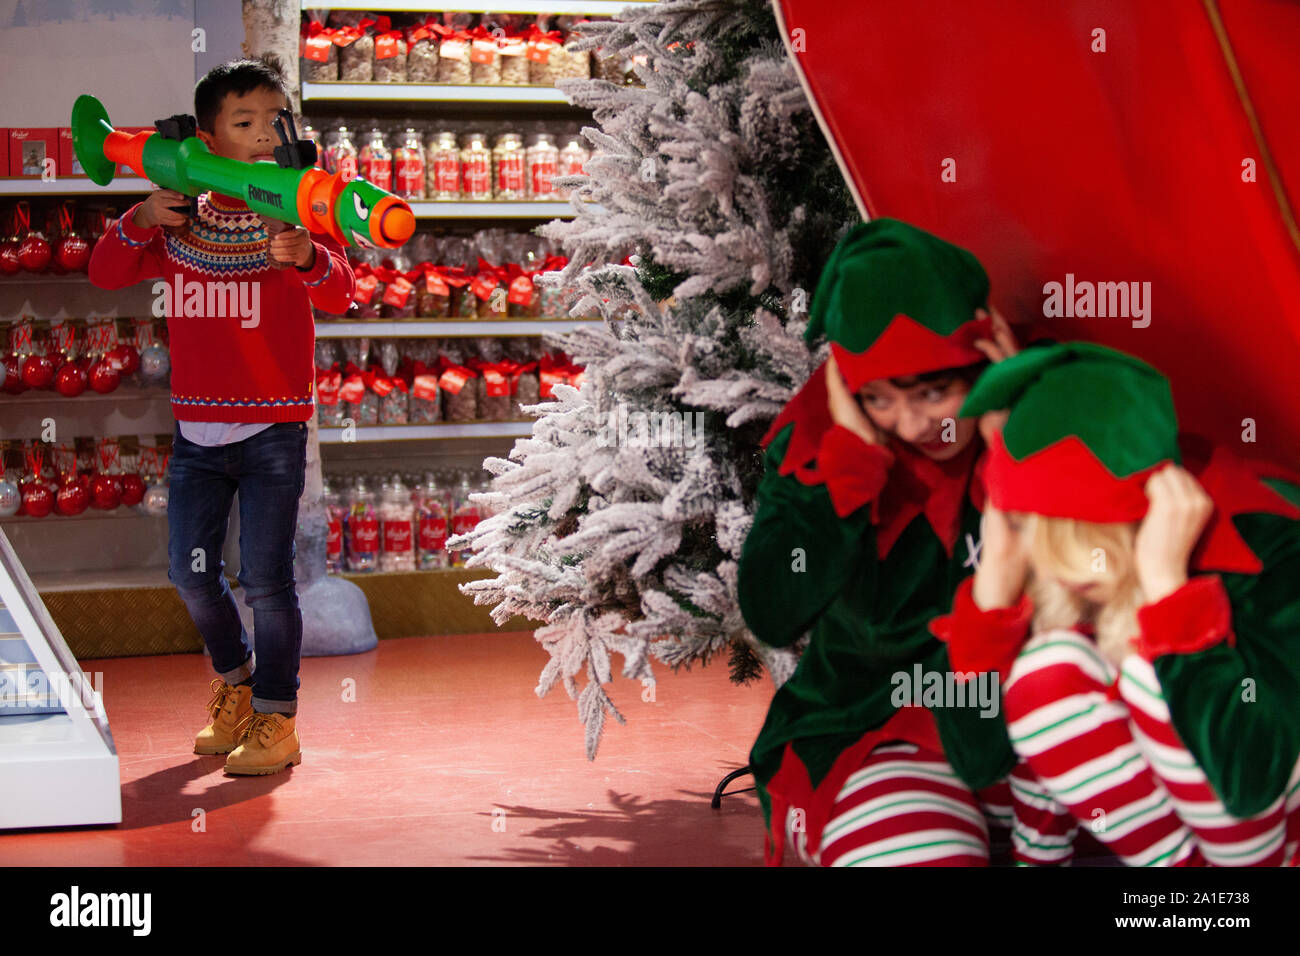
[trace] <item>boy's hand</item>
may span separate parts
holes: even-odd
[[[136,210],[132,218],[133,223],[140,228],[152,228],[157,226],[172,227],[183,227],[188,225],[190,217],[170,207],[180,206],[189,207],[189,198],[180,193],[169,189],[161,188],[151,192]]]
[[[284,265],[293,265],[303,270],[310,269],[314,263],[315,255],[314,245],[307,230],[300,227],[293,227],[270,235],[270,241],[268,249],[268,258],[274,262]]]

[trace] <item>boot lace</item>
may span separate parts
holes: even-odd
[[[211,717],[216,719],[229,702],[233,702],[236,687],[226,683],[220,678],[214,678],[209,686],[214,695],[209,702],[208,706]]]
[[[255,712],[244,730],[241,740],[245,740],[255,738],[264,731],[269,735],[274,731],[277,725],[276,715]]]

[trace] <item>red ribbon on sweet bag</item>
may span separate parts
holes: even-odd
[[[391,25],[391,18],[387,15],[380,15],[377,21],[375,31],[375,47],[374,54],[376,60],[392,58],[399,55],[398,41],[402,39],[403,34],[400,29],[393,29]]]
[[[364,397],[366,386],[361,370],[350,360],[346,365],[342,374],[343,378],[339,390],[339,400],[355,404],[360,402]]]
[[[524,307],[531,304],[535,291],[535,287],[532,276],[537,273],[526,273],[518,263],[508,263],[506,267],[508,286],[507,302]]]
[[[316,388],[317,400],[323,405],[334,406],[340,402],[340,389],[342,382],[342,375],[336,362],[329,369],[316,369]]]
[[[539,375],[539,381],[540,385],[539,394],[541,398],[552,398],[554,385],[565,381],[565,376],[562,364],[558,362],[551,354],[547,353],[540,358]]]
[[[450,297],[450,284],[444,267],[425,262],[423,270],[427,292],[435,296]]]
[[[429,401],[437,400],[439,394],[438,375],[435,370],[428,369],[423,363],[416,361],[412,379],[412,397]]]
[[[394,389],[392,380],[385,372],[380,364],[372,363],[363,377],[368,388],[381,398],[387,395]]]
[[[311,20],[303,25],[301,32],[302,43],[301,48],[301,54],[304,58],[320,62],[328,62],[330,49],[333,42],[335,31],[327,28],[318,20]]]

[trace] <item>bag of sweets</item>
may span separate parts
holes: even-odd
[[[442,37],[432,29],[430,23],[426,22],[408,27],[406,34],[407,52],[406,73],[407,81],[414,83],[437,83],[438,77],[439,45]]]
[[[374,82],[406,82],[408,49],[405,33],[400,29],[393,29],[389,15],[379,15],[375,26],[373,78]]]
[[[300,58],[302,67],[301,74],[302,80],[306,82],[336,82],[339,78],[339,49],[333,41],[335,31],[328,28],[317,18],[303,21],[301,32]]]

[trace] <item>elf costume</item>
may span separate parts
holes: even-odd
[[[902,442],[873,446],[831,420],[823,364],[784,409],[762,440],[767,452],[754,521],[739,566],[739,602],[746,622],[757,638],[772,646],[789,646],[810,630],[810,641],[792,677],[777,691],[750,757],[767,826],[766,861],[779,866],[789,826],[801,855],[818,863],[984,863],[988,850],[987,823],[972,791],[999,783],[1015,763],[1002,720],[982,719],[975,707],[895,706],[896,674],[948,671],[947,649],[926,630],[929,620],[949,607],[957,584],[971,572],[983,493],[970,479],[981,448],[978,438],[951,461],[936,462]],[[988,277],[973,255],[901,222],[883,219],[855,226],[838,245],[819,278],[806,340],[827,336],[839,370],[854,394],[869,381],[966,366],[986,360],[972,342],[990,336],[990,322],[973,316],[987,302]],[[862,817],[860,806],[905,791],[920,795],[913,808]],[[1005,786],[983,796],[1005,804]]]
[[[1140,522],[1149,507],[1143,485],[1154,472],[1172,462],[1189,470],[1213,501],[1214,511],[1192,555],[1187,583],[1167,597],[1139,608],[1133,650],[1116,670],[1081,632],[1063,629],[1028,637],[1034,607],[1026,594],[1014,607],[982,611],[974,605],[969,581],[957,591],[952,614],[935,622],[957,670],[998,670],[1005,678],[1005,711],[1013,744],[1043,785],[1037,799],[1046,816],[1093,823],[1100,807],[1110,827],[1135,837],[1158,806],[1135,798],[1145,773],[1153,774],[1212,865],[1275,865],[1294,860],[1300,826],[1300,533],[1300,478],[1188,437],[1180,441],[1168,381],[1144,362],[1101,346],[1074,343],[1026,351],[987,370],[961,408],[963,416],[1010,408],[1002,436],[991,444],[984,478],[991,500],[999,509],[1101,522]],[[1145,833],[1168,863],[1190,852],[1179,833]],[[1134,811],[1115,814],[1112,805]]]

